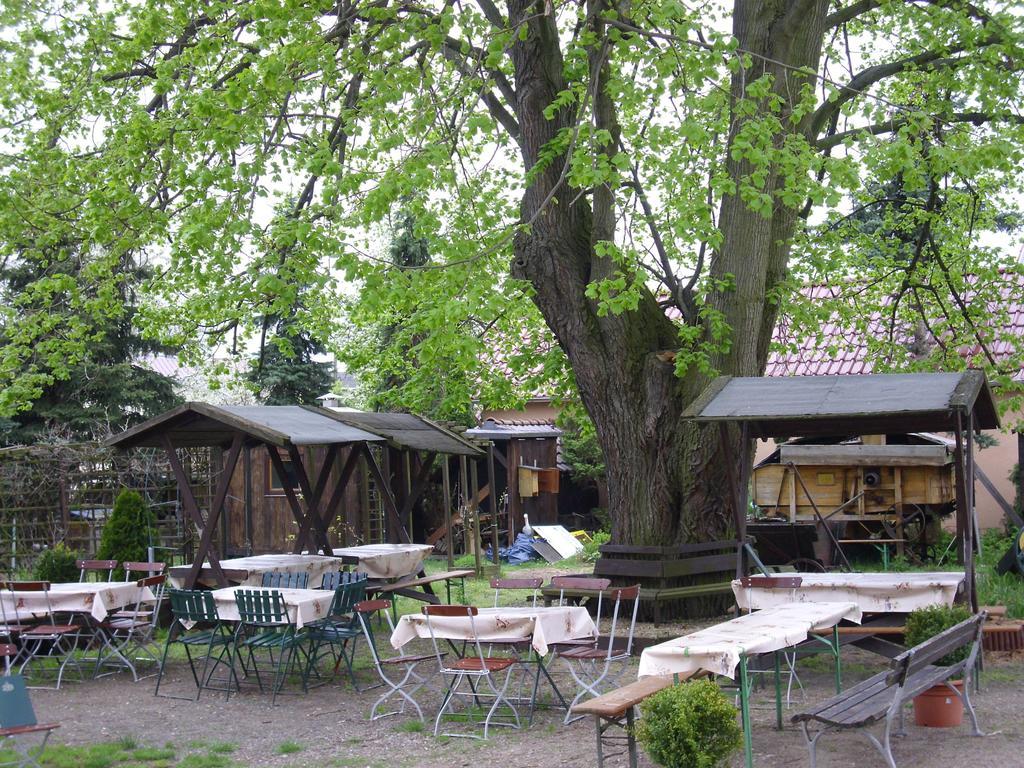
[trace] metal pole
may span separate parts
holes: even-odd
[[[470,507],[473,520],[472,533],[473,539],[474,561],[474,567],[478,577],[482,572],[481,549],[482,543],[480,535],[479,514],[480,510],[478,500],[479,495],[478,474],[478,469],[476,460],[469,462],[471,481],[470,485],[471,497]]]
[[[445,455],[442,464],[443,503],[444,507],[445,535],[447,562],[447,570],[454,570],[453,545],[451,504],[451,494],[449,464],[449,456]]]
[[[491,513],[491,524],[492,558],[494,565],[499,565],[500,561],[498,551],[498,517],[499,513],[495,469],[493,441],[488,444],[487,459],[488,482]]]

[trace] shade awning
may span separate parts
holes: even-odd
[[[959,373],[929,373],[775,377],[719,377],[683,412],[683,417],[698,422],[734,422],[747,424],[749,436],[761,438],[843,434],[876,434],[923,431],[955,431],[958,417],[973,413],[975,429],[993,429],[999,426],[998,413],[984,373],[976,369]]]

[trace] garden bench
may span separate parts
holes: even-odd
[[[475,571],[471,569],[458,569],[427,575],[402,579],[395,582],[379,583],[370,582],[367,586],[367,592],[382,595],[393,594],[407,597],[429,603],[436,604],[440,602],[438,598],[431,589],[431,585],[437,582],[444,581],[446,590],[446,601],[451,604],[451,581],[475,575]]]
[[[581,715],[592,714],[595,719],[597,755],[597,767],[603,768],[605,754],[604,749],[607,744],[625,743],[629,759],[629,768],[637,768],[637,752],[633,724],[636,705],[652,695],[678,682],[674,675],[644,677],[624,686],[576,705],[572,707],[572,713]],[[607,731],[614,726],[623,729],[626,735],[606,735]]]
[[[866,735],[879,751],[890,768],[895,768],[890,742],[894,721],[898,719],[898,732],[902,731],[905,704],[919,694],[935,685],[946,684],[965,704],[971,719],[974,735],[981,736],[975,711],[969,697],[969,689],[981,638],[985,614],[981,612],[969,619],[896,656],[891,662],[888,669],[808,710],[793,716],[792,722],[801,724],[809,750],[811,768],[816,768],[816,742],[825,732],[869,727],[878,722],[885,721],[881,740],[868,731]],[[969,645],[971,650],[966,658],[950,666],[936,666],[935,662],[948,654]],[[948,681],[961,676],[964,680],[962,692],[953,687]],[[811,732],[814,722],[820,726],[816,733]]]

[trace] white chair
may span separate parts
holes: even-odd
[[[596,697],[602,694],[602,688],[609,689],[616,687],[619,679],[628,666],[638,610],[640,584],[628,587],[611,589],[608,597],[614,600],[614,605],[607,648],[592,646],[580,646],[563,648],[556,651],[556,656],[565,662],[577,686],[577,693],[569,707],[565,719],[566,724],[581,717],[572,717],[572,707],[588,695]],[[627,631],[620,631],[620,625],[626,622],[622,606],[632,600],[632,608]],[[616,647],[616,637],[626,634],[624,647]]]
[[[449,605],[426,605],[423,609],[441,675],[451,679],[435,721],[434,736],[439,734],[442,718],[453,709],[456,698],[470,698],[474,704],[484,699],[493,701],[483,721],[483,739],[487,738],[490,726],[520,727],[519,715],[513,703],[506,694],[513,670],[518,662],[515,658],[489,657],[485,655],[476,629],[475,618],[478,614],[478,608],[471,606]],[[447,619],[466,619],[467,642],[475,651],[475,655],[470,655],[448,662],[438,643],[435,621]],[[475,734],[445,732],[447,736],[469,738],[482,738]],[[508,708],[510,715],[501,714],[502,707]],[[470,690],[461,690],[464,683],[468,684]],[[489,692],[481,690],[485,683]],[[504,716],[508,721],[495,720]]]
[[[404,654],[383,658],[378,653],[372,627],[373,614],[382,614],[386,619],[390,633],[394,633],[394,624],[390,615],[391,601],[382,599],[360,601],[353,607],[368,645],[378,674],[382,682],[388,689],[374,704],[371,710],[370,719],[375,720],[392,715],[404,713],[407,704],[411,705],[422,723],[425,719],[422,709],[413,696],[421,688],[429,684],[430,677],[421,674],[416,668],[420,663],[435,659],[435,654]],[[400,708],[388,712],[378,713],[378,709],[396,694],[402,698]]]

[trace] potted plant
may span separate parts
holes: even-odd
[[[704,679],[665,688],[640,703],[641,717],[635,727],[635,736],[653,762],[665,768],[716,768],[731,756],[742,744],[742,733],[737,721],[736,709],[712,680]]]
[[[908,647],[913,647],[970,618],[971,611],[964,605],[937,605],[915,610],[909,614],[906,623],[905,642]],[[914,699],[915,721],[917,725],[927,727],[956,727],[962,723],[963,705],[961,698],[953,693],[945,683],[928,689]],[[934,662],[939,666],[949,666],[966,658],[970,650],[970,646],[965,646]],[[962,690],[963,680],[951,680],[950,684]]]

